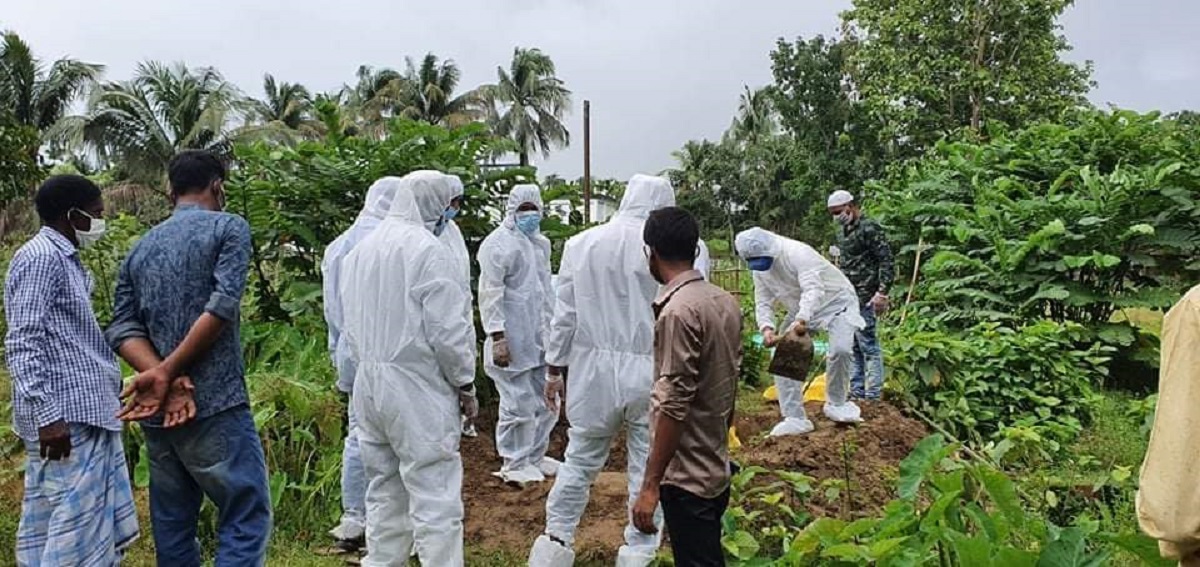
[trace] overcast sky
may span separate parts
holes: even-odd
[[[286,81],[303,83],[315,91],[333,90],[350,81],[359,64],[402,68],[404,57],[433,52],[461,65],[464,89],[495,80],[497,66],[508,64],[514,46],[540,47],[554,58],[561,78],[574,93],[575,109],[569,120],[573,145],[538,163],[542,174],[579,175],[582,169],[582,100],[592,100],[593,175],[624,178],[636,172],[656,172],[673,164],[670,153],[690,138],[718,138],[730,122],[742,85],[761,86],[771,81],[768,55],[777,37],[834,33],[847,0],[458,0],[435,2],[388,0],[210,0],[203,2],[171,0],[0,0],[0,27],[17,31],[43,59],[69,56],[107,65],[107,79],[127,79],[138,61],[152,59],[215,66],[250,95],[260,96],[264,71]],[[1142,110],[1200,108],[1200,35],[1195,28],[1200,18],[1200,0],[1082,0],[1064,17],[1065,33],[1076,48],[1068,58],[1094,60],[1097,86],[1092,100]]]

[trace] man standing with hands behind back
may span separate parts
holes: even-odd
[[[644,533],[655,533],[654,512],[661,499],[667,529],[672,535],[675,566],[724,566],[721,538],[721,519],[728,504],[731,472],[727,432],[732,422],[741,354],[742,315],[739,302],[725,291],[705,281],[703,275],[693,268],[697,250],[698,226],[689,213],[679,208],[671,207],[652,212],[643,229],[651,273],[664,287],[653,305],[656,316],[654,335],[655,380],[652,393],[651,449],[643,484],[632,513],[635,526]]]

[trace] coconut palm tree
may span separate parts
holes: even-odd
[[[56,129],[56,136],[66,141],[69,146],[81,148],[117,166],[130,181],[156,186],[161,185],[169,160],[179,151],[185,149],[207,149],[226,156],[230,153],[229,125],[243,112],[244,100],[238,90],[213,68],[188,69],[183,63],[168,65],[152,61],[139,64],[132,80],[101,84],[92,94],[86,114],[64,118]]]
[[[514,52],[509,70],[498,67],[498,83],[481,89],[482,98],[494,131],[499,136],[511,139],[516,143],[521,165],[528,166],[530,154],[537,152],[547,155],[552,147],[566,147],[569,143],[569,133],[562,120],[571,105],[571,92],[556,75],[555,65],[549,56],[538,49],[518,48]]]
[[[461,79],[461,71],[453,60],[441,60],[434,54],[428,52],[417,66],[411,58],[406,58],[406,71],[402,81],[393,81],[392,85],[400,87],[401,116],[434,124],[454,126],[472,121],[480,115],[478,109],[479,93],[475,90],[455,97],[454,93]]]
[[[726,134],[726,138],[736,143],[755,145],[763,141],[777,133],[779,129],[777,117],[768,92],[766,88],[751,90],[748,86],[744,86],[744,92],[740,95],[737,114]]]
[[[73,101],[94,84],[103,70],[103,66],[70,59],[58,59],[47,67],[34,56],[28,44],[13,32],[4,32],[0,41],[0,108],[11,112],[14,119],[20,124],[32,127],[43,135],[61,119]]]
[[[264,76],[264,99],[251,101],[251,117],[260,123],[265,124],[275,123],[292,130],[300,129],[310,117],[309,113],[312,102],[309,90],[302,85],[278,81],[269,73]]]

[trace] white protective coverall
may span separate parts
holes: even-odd
[[[566,412],[571,425],[565,458],[547,500],[547,532],[535,542],[529,559],[532,567],[571,566],[574,556],[570,549],[589,498],[590,488],[606,461],[615,436],[625,427],[628,456],[628,503],[631,508],[640,490],[649,449],[649,409],[653,372],[653,303],[659,288],[649,271],[643,240],[643,226],[651,211],[674,205],[674,191],[666,179],[636,174],[629,182],[617,214],[608,222],[569,239],[564,248],[557,283],[557,298],[547,348],[547,365],[569,368],[566,389]],[[625,530],[625,545],[619,550],[618,565],[649,565],[659,545],[659,536],[641,533],[630,523]]]
[[[356,366],[347,343],[341,340],[343,320],[339,282],[342,262],[347,254],[379,225],[388,213],[395,194],[400,186],[399,178],[385,177],[372,184],[368,190],[363,208],[350,228],[337,237],[326,249],[322,262],[324,315],[327,323],[329,348],[337,375],[337,388],[347,394],[352,393]],[[340,524],[329,533],[338,540],[352,540],[363,536],[366,524],[365,511],[366,480],[359,449],[357,420],[351,404],[348,413],[348,427],[343,449],[341,486],[343,512]]]
[[[550,278],[550,241],[539,233],[525,234],[516,226],[516,216],[519,206],[528,203],[543,211],[540,189],[534,185],[517,185],[509,194],[504,221],[483,241],[478,253],[480,268],[478,291],[480,315],[486,338],[483,354],[485,372],[494,381],[500,400],[496,437],[497,450],[504,462],[501,474],[514,474],[518,482],[538,481],[554,467],[543,465],[550,434],[559,415],[546,407],[543,394],[546,380],[544,341],[554,306]],[[505,368],[496,366],[493,357],[493,334],[502,332],[508,345],[510,360]]]
[[[405,565],[414,549],[423,565],[463,566],[462,466],[459,451],[460,429],[460,388],[472,384],[474,376],[473,323],[464,315],[469,309],[469,297],[455,277],[453,254],[424,227],[413,197],[413,189],[421,179],[403,178],[387,218],[345,258],[340,283],[343,298],[344,334],[359,365],[352,400],[360,425],[360,443],[367,476],[367,532],[368,554],[362,565],[393,566]]]
[[[752,271],[755,289],[756,319],[760,330],[771,328],[781,337],[798,321],[806,321],[810,330],[827,330],[829,346],[826,357],[827,397],[824,412],[831,420],[839,422],[861,421],[859,406],[847,400],[849,383],[853,362],[854,333],[865,326],[853,286],[839,269],[806,244],[785,238],[760,228],[753,228],[737,234],[734,247],[741,258],[771,257],[774,262],[768,271]],[[772,430],[771,435],[805,434],[813,429],[803,405],[801,381],[775,376],[783,421]],[[777,305],[785,307],[787,314],[781,326],[775,323],[775,309]]]
[[[1166,315],[1162,329],[1159,395],[1148,447],[1141,471],[1136,507],[1140,527],[1149,536],[1159,541],[1160,554],[1165,558],[1179,560],[1184,567],[1200,565],[1200,469],[1195,464],[1200,450],[1200,363],[1200,285],[1191,289]]]
[[[464,187],[459,177],[432,170],[420,170],[404,176],[412,181],[412,190],[423,224],[450,250],[453,257],[456,281],[460,283],[467,297],[471,300],[471,272],[469,252],[462,233],[455,221],[443,217],[452,200],[464,197]],[[472,357],[476,356],[476,338],[474,324],[474,317],[470,300],[466,307],[465,315],[472,323],[470,344],[463,347],[469,349]],[[461,426],[463,432],[471,436],[475,435],[474,425],[463,416]]]

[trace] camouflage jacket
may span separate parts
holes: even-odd
[[[870,300],[875,293],[881,291],[886,294],[893,282],[895,274],[893,255],[881,225],[877,222],[864,216],[849,225],[840,227],[837,236],[837,244],[840,251],[840,268],[854,286],[861,302],[865,303]]]

